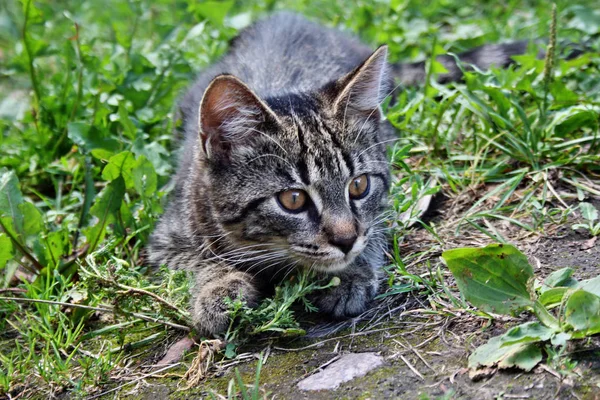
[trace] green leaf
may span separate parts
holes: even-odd
[[[118,110],[119,120],[123,127],[123,131],[127,137],[128,137],[132,140],[135,139],[137,129],[135,125],[130,118],[124,102],[120,102]]]
[[[586,127],[594,127],[598,118],[598,114],[595,112],[587,110],[583,110],[570,115],[563,120],[563,121],[556,125],[555,130],[557,135],[561,136],[565,136],[581,128]]]
[[[549,340],[553,334],[553,330],[537,322],[531,322],[516,326],[508,330],[505,334],[501,335],[502,341],[502,347],[520,343],[530,343]]]
[[[0,217],[3,217],[3,223],[5,226],[13,228],[15,233],[20,234],[23,232],[23,216],[18,206],[23,203],[23,198],[19,187],[19,183],[16,174],[3,168],[0,172]],[[10,224],[4,223],[6,220],[10,220]]]
[[[482,366],[498,366],[498,368],[506,368],[517,367],[530,372],[542,359],[541,349],[534,343],[517,344],[504,346],[502,340],[502,336],[492,337],[489,342],[477,348],[469,358],[468,363],[469,368],[473,369]]]
[[[168,157],[168,151],[163,146],[156,142],[146,143],[143,135],[139,135],[133,143],[132,150],[138,157],[143,155],[152,163],[157,174],[162,176],[166,176],[170,175],[171,169],[171,164],[167,161]]]
[[[582,214],[582,217],[586,220],[590,222],[592,222],[598,219],[598,210],[591,204],[586,202],[582,202],[581,204],[580,202],[579,208]]]
[[[540,348],[535,344],[528,344],[512,351],[498,363],[498,368],[509,368],[516,367],[522,369],[527,372],[532,370],[535,366],[541,362],[542,358],[542,353]]]
[[[570,295],[565,306],[564,316],[566,322],[572,326],[577,331],[585,336],[589,336],[600,332],[600,297],[594,294],[587,292],[581,288]]]
[[[7,261],[12,258],[13,254],[13,249],[12,242],[8,236],[4,232],[0,232],[0,269],[3,269]]]
[[[558,287],[556,288],[550,288],[542,292],[538,299],[543,306],[547,307],[553,307],[560,304],[564,296],[569,289],[568,287]]]
[[[570,340],[572,336],[571,333],[563,332],[559,332],[552,336],[551,340],[551,344],[554,346],[564,346],[566,345],[568,340]]]
[[[481,365],[484,366],[492,366],[496,365],[501,368],[517,367],[528,371],[535,367],[542,359],[541,351],[536,343],[546,341],[555,336],[552,329],[546,327],[538,322],[530,322],[512,328],[502,335],[491,338],[489,342],[477,348],[469,358],[469,368],[476,368]]]
[[[144,156],[140,156],[132,170],[133,184],[137,192],[144,197],[149,197],[155,194],[157,189],[157,176],[153,164],[149,161]]]
[[[199,4],[195,4],[193,7],[194,11],[201,16],[207,19],[212,23],[216,25],[222,25],[225,17],[234,4],[234,0],[230,0],[226,1],[204,1]]]
[[[24,222],[23,227],[23,233],[27,236],[38,236],[45,231],[44,226],[43,217],[40,211],[31,203],[27,202],[23,202],[23,203],[19,205],[19,209],[22,213]]]
[[[578,287],[587,292],[595,295],[600,297],[600,275],[596,277],[591,279],[582,281],[579,285]]]
[[[83,232],[91,246],[90,252],[94,250],[97,245],[103,240],[106,230],[106,226],[116,220],[116,215],[121,205],[125,192],[125,184],[123,178],[119,177],[107,185],[102,191],[94,204],[90,209],[90,214],[98,218],[89,227],[83,230]]]
[[[236,357],[236,349],[237,345],[235,343],[229,342],[231,343],[227,343],[225,350],[225,357],[231,359]]]
[[[46,240],[47,248],[51,259],[56,266],[59,264],[60,260],[65,255],[65,248],[67,243],[67,239],[64,231],[56,231],[49,234]]]
[[[108,164],[104,168],[102,174],[102,178],[109,181],[112,181],[120,177],[122,177],[127,188],[132,188],[134,185],[132,170],[136,164],[134,154],[128,151],[124,151],[113,156],[108,160]]]
[[[487,312],[507,314],[532,305],[529,283],[533,277],[533,271],[526,257],[512,245],[494,244],[481,248],[464,248],[445,251],[442,256],[457,281],[461,293],[474,305]]]
[[[542,293],[547,290],[551,288],[562,287],[573,287],[577,284],[577,280],[573,279],[572,275],[574,271],[572,268],[567,267],[556,271],[547,276],[543,283],[542,290],[541,288]]]
[[[571,7],[567,10],[573,12],[574,16],[567,25],[567,27],[577,29],[585,32],[590,35],[594,35],[600,32],[600,11],[597,9],[587,7],[583,5],[578,5]]]
[[[67,134],[70,140],[78,146],[83,149],[84,153],[87,152],[98,149],[111,154],[120,148],[119,142],[115,139],[104,135],[99,131],[89,125],[82,122],[70,122],[67,127]]]
[[[554,80],[550,85],[550,91],[554,99],[554,103],[560,106],[566,106],[575,104],[579,101],[579,96],[575,93],[567,88],[563,82],[559,80]]]

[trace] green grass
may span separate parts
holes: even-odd
[[[177,0],[103,1],[26,1],[0,3],[0,139],[0,392],[30,396],[68,391],[81,395],[111,381],[111,374],[130,360],[143,358],[149,344],[159,346],[173,330],[187,331],[189,316],[186,311],[188,282],[183,274],[164,271],[153,277],[146,268],[142,249],[164,205],[173,168],[173,114],[175,101],[197,72],[223,53],[239,29],[273,9],[290,9],[358,35],[371,44],[389,43],[391,61],[425,59],[445,51],[456,53],[489,42],[550,37],[551,7],[545,1],[469,2],[434,0],[427,3],[395,0],[371,2],[322,1],[186,2]],[[600,14],[584,1],[557,1],[558,19],[556,33],[559,44],[555,64],[536,59],[534,53],[518,57],[519,68],[467,73],[463,84],[437,85],[435,64],[429,69],[431,80],[421,87],[403,89],[387,115],[402,137],[389,154],[395,169],[402,177],[392,189],[390,224],[424,196],[440,190],[453,200],[467,199],[455,222],[452,235],[474,228],[496,241],[509,241],[493,226],[498,219],[542,235],[548,223],[563,224],[576,205],[590,194],[600,195],[600,58],[599,54]],[[409,290],[448,290],[441,273],[432,268],[427,278],[404,267],[420,255],[405,255],[396,247],[390,265],[390,296]],[[560,42],[587,43],[589,54],[565,62]],[[426,228],[443,250],[447,238],[432,224]],[[402,239],[408,224],[397,223],[392,234]]]

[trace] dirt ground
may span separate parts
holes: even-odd
[[[491,322],[455,306],[445,309],[443,304],[429,301],[426,296],[409,294],[380,300],[371,311],[355,324],[320,324],[308,327],[308,335],[302,338],[273,340],[265,339],[248,346],[238,360],[217,364],[214,375],[192,390],[180,391],[182,368],[175,368],[157,378],[143,379],[118,391],[118,398],[152,399],[175,398],[189,399],[210,398],[210,393],[227,396],[228,383],[234,376],[234,366],[238,368],[246,384],[253,382],[258,353],[269,354],[260,376],[262,394],[277,399],[560,399],[600,399],[600,338],[570,342],[565,353],[573,363],[553,364],[546,359],[529,374],[518,370],[492,371],[476,380],[471,379],[466,367],[469,354],[478,346],[512,326],[529,318],[528,313],[515,317],[498,318]],[[519,247],[528,255],[538,277],[543,278],[551,272],[567,266],[575,269],[574,278],[581,279],[597,276],[600,266],[600,239],[590,247],[589,235],[582,231],[572,231],[571,220],[542,237],[526,236]],[[299,381],[325,368],[342,354],[372,352],[383,356],[383,365],[332,390],[302,391],[296,387]],[[402,241],[404,251],[423,251],[434,244],[424,239],[424,230],[416,230]],[[439,262],[439,252],[432,251],[414,263],[417,269],[429,260],[436,269]],[[115,391],[102,398],[115,398]],[[477,236],[463,235],[467,237],[476,242]],[[441,212],[436,212],[432,219],[438,219]],[[445,274],[445,280],[452,282],[451,276]]]

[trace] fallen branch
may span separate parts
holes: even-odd
[[[100,312],[106,312],[114,314],[122,313],[126,313],[128,312],[118,311],[112,307],[105,305],[98,307],[76,304],[61,302],[47,300],[24,298],[4,297],[0,297],[0,300],[8,301],[25,302],[38,303],[54,305],[92,310]],[[189,327],[166,321],[143,314],[131,312],[130,315],[143,320],[150,322],[158,323],[188,332],[192,331]]]

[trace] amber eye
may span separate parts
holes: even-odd
[[[349,194],[350,198],[356,200],[360,199],[364,197],[368,194],[369,190],[369,178],[365,173],[355,178],[350,182],[349,189]]]
[[[290,189],[282,192],[278,194],[277,198],[279,203],[281,207],[290,212],[298,212],[303,211],[304,207],[306,204],[308,196],[303,190],[295,189]]]

